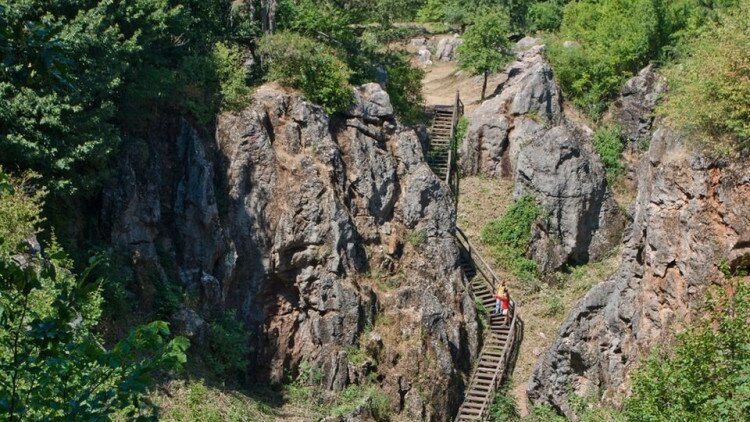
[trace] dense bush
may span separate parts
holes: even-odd
[[[558,30],[562,22],[563,12],[563,6],[559,0],[551,0],[532,4],[528,10],[527,22],[530,30],[537,31],[554,31]]]
[[[526,253],[531,237],[531,228],[534,221],[543,216],[543,212],[530,195],[525,195],[516,200],[513,204],[501,218],[491,222],[484,226],[481,231],[481,238],[484,243],[489,246],[492,254],[498,265],[508,269],[517,277],[523,281],[530,282],[538,277],[538,269],[535,261],[526,257]]]
[[[599,128],[595,133],[593,139],[593,144],[597,152],[600,156],[610,182],[613,182],[622,175],[624,168],[621,158],[623,147],[622,132],[621,127],[613,126]]]
[[[272,35],[267,35],[260,40],[258,46],[259,53],[265,57],[268,68],[267,79],[298,89],[310,100],[321,105],[330,113],[346,110],[353,102],[353,92],[349,80],[351,72],[346,64],[338,58],[333,50],[323,44],[304,36],[288,32],[280,32]]]
[[[629,420],[636,421],[693,420],[703,419],[733,421],[750,420],[750,331],[747,324],[750,319],[750,282],[745,278],[734,281],[731,291],[735,294],[729,295],[722,291],[708,302],[708,306],[697,324],[678,337],[676,346],[671,352],[663,349],[655,351],[636,373],[633,379],[633,396],[625,403],[625,410]]]
[[[750,48],[750,1],[744,0],[739,6],[719,15],[718,23],[707,26],[703,33],[687,46],[686,50],[688,55],[682,62],[668,70],[670,93],[661,110],[671,123],[686,130],[690,135],[691,140],[713,154],[727,155],[750,152]]]
[[[218,0],[188,0],[176,5],[166,1],[138,0],[125,4],[100,0],[62,1],[30,0],[5,2],[0,8],[0,163],[12,171],[33,170],[43,176],[43,181],[55,196],[79,190],[89,192],[95,189],[108,168],[108,159],[124,135],[147,129],[148,123],[157,121],[160,108],[176,108],[178,112],[194,112],[197,106],[215,109],[220,102],[212,100],[223,93],[236,95],[236,72],[230,72],[230,82],[222,80],[224,62],[216,64],[216,59],[236,59],[236,55],[225,55],[218,46],[215,55],[211,54],[218,40],[243,38],[250,29],[232,20],[229,2]],[[201,110],[199,118],[209,113]]]
[[[573,101],[579,107],[593,117],[598,117],[605,109],[608,99],[618,91],[625,80],[646,64],[650,59],[655,57],[658,51],[659,17],[653,0],[606,0],[571,2],[566,6],[559,38],[549,44],[548,56],[563,90]],[[567,40],[575,40],[580,45],[573,47],[563,47],[562,42]]]
[[[407,58],[402,56],[392,56],[386,59],[387,63],[385,67],[387,74],[386,90],[388,93],[395,112],[401,119],[402,123],[407,124],[413,124],[423,119],[424,111],[424,99],[422,93],[422,80],[424,73],[421,69],[411,66]]]
[[[6,256],[21,249],[22,242],[30,238],[36,234],[38,225],[42,222],[41,211],[45,194],[44,189],[33,189],[31,183],[36,177],[32,174],[27,174],[20,178],[13,178],[3,172],[0,166],[0,256]]]

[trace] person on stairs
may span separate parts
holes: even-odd
[[[509,304],[510,300],[509,296],[508,291],[504,284],[500,284],[494,297],[496,301],[495,311],[493,314],[497,315],[498,314],[506,316],[506,321],[509,313]]]

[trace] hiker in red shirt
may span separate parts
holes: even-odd
[[[500,285],[494,297],[496,301],[495,311],[494,314],[499,314],[507,316],[509,312],[509,301],[510,301],[507,289],[504,285]]]

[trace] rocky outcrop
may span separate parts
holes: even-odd
[[[639,142],[650,139],[654,115],[654,110],[658,101],[667,89],[665,78],[656,71],[654,65],[649,65],[625,83],[612,107],[612,119],[623,128],[623,135],[633,146]]]
[[[435,55],[435,60],[447,61],[451,61],[455,60],[456,56],[456,51],[458,47],[463,43],[463,39],[457,34],[452,35],[454,36],[441,38],[437,45]]]
[[[591,147],[591,130],[567,118],[563,110],[561,92],[554,79],[551,67],[544,57],[544,46],[536,45],[535,39],[525,39],[517,45],[518,59],[505,70],[509,77],[497,96],[486,101],[470,115],[468,132],[460,150],[460,164],[464,174],[515,179],[515,197],[527,193],[533,195],[549,214],[550,218],[537,224],[528,255],[535,258],[544,272],[554,271],[567,263],[583,263],[600,257],[619,242],[623,221],[608,188],[605,174],[599,159]]]
[[[344,115],[330,117],[319,107],[273,86],[259,87],[246,110],[219,115],[215,135],[201,134],[185,122],[173,122],[152,139],[132,144],[123,158],[117,185],[106,194],[102,229],[110,233],[112,246],[131,255],[134,280],[143,289],[144,307],[149,308],[154,284],[173,282],[186,292],[191,302],[173,316],[177,328],[198,339],[205,333],[205,320],[229,309],[235,310],[251,332],[253,377],[279,383],[287,373],[294,373],[303,361],[322,372],[321,387],[338,391],[350,384],[374,381],[390,396],[393,409],[410,419],[447,421],[460,403],[462,382],[479,347],[477,317],[458,263],[458,250],[454,239],[455,213],[449,190],[425,164],[422,144],[415,131],[398,125],[387,94],[375,83],[357,89],[355,105]]]
[[[557,269],[567,262],[580,263],[601,259],[606,252],[619,242],[624,222],[620,215],[619,210],[607,186],[606,175],[588,140],[588,134],[580,132],[582,128],[566,123],[552,128],[529,142],[519,152],[515,183],[515,197],[525,194],[531,194],[548,213],[548,217],[536,227],[532,238],[530,255],[535,257],[542,271],[547,272]]]
[[[734,265],[746,265],[750,256],[747,246],[750,235],[750,171],[743,163],[715,162],[693,154],[683,146],[681,139],[665,127],[660,127],[653,135],[650,148],[640,163],[637,201],[631,208],[621,266],[612,278],[594,287],[567,317],[553,346],[536,365],[528,387],[529,398],[534,402],[550,404],[571,418],[574,414],[567,402],[568,393],[592,394],[602,390],[604,397],[618,402],[628,387],[628,373],[654,345],[666,343],[696,316],[706,287],[725,281],[717,265],[726,258]]]

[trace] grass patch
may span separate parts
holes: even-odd
[[[422,230],[418,230],[416,231],[412,231],[406,234],[406,241],[415,248],[419,248],[425,243],[427,239],[427,234]]]
[[[526,257],[526,253],[531,237],[531,227],[534,221],[543,215],[543,211],[530,195],[524,195],[512,204],[505,214],[499,219],[492,221],[483,227],[481,231],[481,241],[488,246],[493,257],[499,266],[507,269],[516,277],[527,285],[533,285],[539,276],[539,271],[535,261]]]

